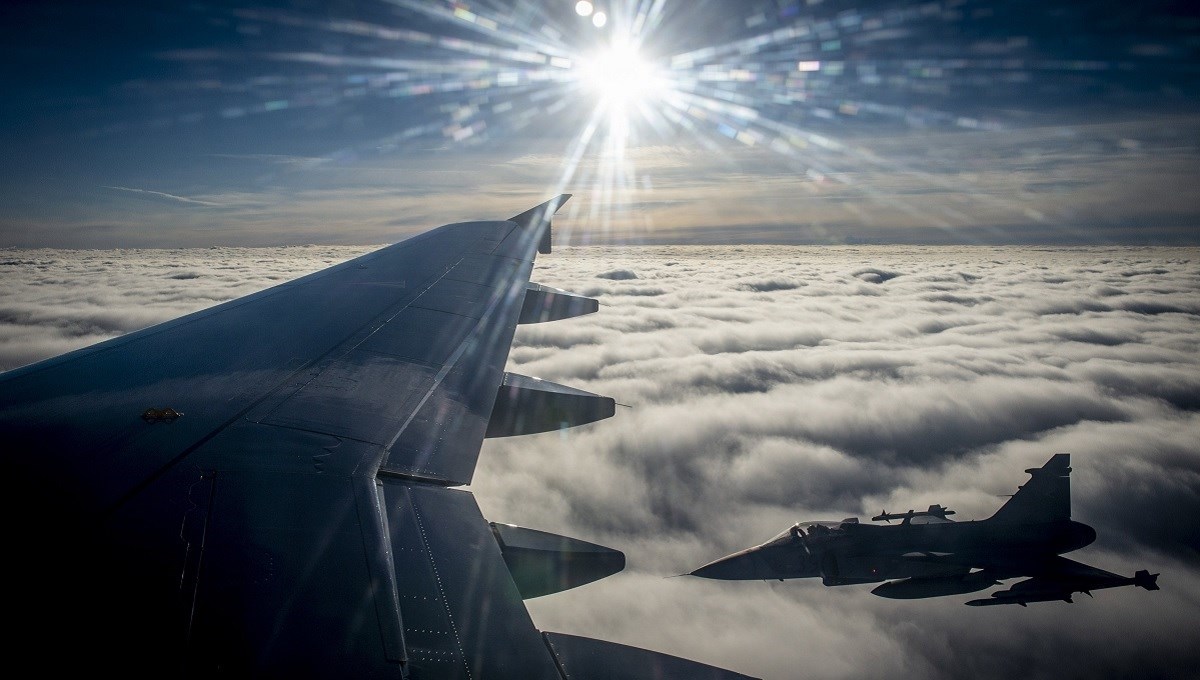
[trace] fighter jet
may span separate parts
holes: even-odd
[[[820,577],[826,586],[885,582],[871,591],[878,596],[896,599],[913,599],[973,593],[998,585],[1006,579],[1027,578],[986,598],[967,601],[967,605],[980,606],[1062,600],[1070,604],[1075,593],[1129,585],[1157,591],[1157,575],[1142,569],[1128,578],[1060,556],[1093,543],[1097,535],[1092,527],[1070,519],[1070,454],[1059,453],[1041,467],[1025,470],[1032,477],[990,519],[957,523],[947,517],[955,512],[936,504],[925,511],[882,513],[871,520],[877,522],[900,521],[894,525],[865,524],[854,517],[837,522],[806,522],[796,524],[764,544],[721,558],[689,573],[693,576],[725,580],[764,580]]]

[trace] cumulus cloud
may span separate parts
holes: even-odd
[[[882,283],[902,275],[898,272],[888,271],[870,267],[857,270],[851,273],[853,276],[869,283]]]
[[[741,282],[735,285],[735,289],[757,292],[770,292],[784,290],[792,290],[805,284],[785,278],[768,278],[766,279],[754,279]]]
[[[620,548],[630,559],[626,572],[588,586],[527,603],[539,627],[650,647],[769,678],[998,677],[1185,676],[1193,674],[1200,613],[1200,567],[1200,252],[1145,249],[675,247],[559,248],[538,260],[534,280],[595,296],[603,303],[597,315],[519,328],[509,369],[613,396],[626,405],[614,419],[562,432],[486,442],[472,488],[488,518],[566,534]],[[963,597],[910,601],[883,601],[864,587],[826,588],[813,581],[727,583],[668,577],[769,538],[795,521],[871,515],[941,503],[958,511],[958,519],[987,518],[1027,478],[1023,472],[1061,451],[1073,453],[1074,517],[1097,528],[1099,540],[1072,557],[1125,575],[1143,567],[1162,574],[1160,593],[1129,588],[1098,592],[1095,600],[979,610],[962,606]],[[163,251],[5,251],[0,254],[0,365],[7,368],[131,330],[265,287],[363,252],[363,248],[304,247],[280,249],[202,249]]]
[[[619,269],[596,274],[596,277],[599,278],[619,281],[637,279],[638,277],[636,273],[627,269]]]
[[[1190,674],[1199,637],[1188,622],[1200,614],[1200,443],[1200,334],[1196,251],[1123,249],[668,247],[564,250],[540,261],[534,277],[547,284],[595,294],[604,304],[597,315],[518,331],[513,369],[605,393],[633,406],[612,420],[567,432],[486,444],[474,490],[490,516],[587,538],[627,550],[628,572],[574,592],[529,603],[538,624],[655,647],[771,678],[978,677]],[[1074,517],[1096,527],[1100,539],[1074,557],[1126,575],[1141,567],[1163,572],[1161,592],[1107,590],[1092,600],[980,612],[962,605],[963,597],[906,602],[882,601],[864,588],[823,588],[818,582],[704,583],[662,578],[765,540],[796,520],[844,518],[943,502],[965,519],[987,518],[1027,478],[1024,472],[1060,450],[1074,454]],[[593,285],[595,274],[626,267],[662,293],[643,299]]]

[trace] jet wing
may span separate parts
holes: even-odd
[[[1157,574],[1152,575],[1142,569],[1132,577],[1126,577],[1059,556],[1055,556],[1034,569],[1032,577],[1012,585],[1009,589],[993,592],[990,598],[971,600],[965,604],[972,606],[984,606],[1004,604],[1017,604],[1024,606],[1030,602],[1062,600],[1070,603],[1074,594],[1080,592],[1090,594],[1094,590],[1131,585],[1157,591]]]
[[[274,288],[0,376],[0,438],[8,486],[0,501],[9,523],[2,576],[9,589],[5,613],[23,626],[8,648],[20,659],[67,671],[112,668],[127,676],[171,674],[275,677],[561,677],[564,660],[533,626],[512,576],[504,545],[468,493],[448,488],[469,483],[495,408],[508,424],[492,425],[492,436],[539,431],[539,420],[517,417],[530,404],[587,411],[570,423],[611,416],[611,399],[503,373],[516,325],[523,315],[543,320],[564,315],[551,290],[538,292],[544,313],[531,313],[525,294],[536,251],[549,251],[550,216],[569,196],[563,195],[509,220],[452,224]],[[595,578],[594,567],[583,578],[566,570],[559,590]],[[594,553],[604,565],[613,565],[612,550]]]

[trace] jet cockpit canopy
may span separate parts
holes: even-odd
[[[803,537],[808,538],[840,535],[843,531],[842,526],[847,523],[857,524],[857,518],[850,518],[842,521],[812,521],[797,523],[774,537],[764,545],[783,544]]]

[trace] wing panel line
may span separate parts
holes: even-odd
[[[459,658],[469,680],[472,676],[470,667],[467,661],[467,657],[458,626],[448,600],[442,578],[428,540],[425,526],[420,509],[413,498],[411,489],[404,487],[405,494],[412,512],[422,543],[423,550],[429,557],[428,563],[431,569],[439,591],[439,598],[453,634]]]
[[[175,466],[236,422],[273,397],[285,386],[294,384],[293,379],[321,364],[338,351],[348,351],[359,345],[375,331],[371,331],[352,347],[346,349],[343,343],[339,343],[320,355],[303,364],[290,373],[274,387],[185,448],[143,479],[131,487],[110,505],[95,514],[90,524],[91,528],[102,526],[106,522],[127,503],[159,479]],[[267,294],[277,292],[285,287],[323,277],[332,271],[343,269],[357,261],[377,259],[388,248],[384,248],[301,278],[287,284],[261,292]],[[352,337],[369,327],[378,328],[395,318],[411,305],[411,301],[379,323],[378,316],[360,326],[347,336]],[[447,266],[420,291],[418,297],[439,281],[463,259],[467,253],[463,252]],[[374,467],[376,472],[388,453],[385,448]],[[296,391],[310,383],[320,375],[319,370]],[[182,318],[189,322],[200,316],[200,312]],[[413,238],[402,242],[405,248],[410,246]],[[234,301],[239,306],[245,303],[245,298]],[[259,295],[252,295],[246,298],[258,299]],[[509,232],[517,227],[515,222]],[[439,383],[442,376],[435,381],[435,385]],[[173,327],[176,322],[167,322]],[[428,393],[421,403],[428,399]],[[414,416],[410,415],[409,423]],[[201,310],[207,312],[213,310]]]
[[[455,368],[459,360],[468,348],[469,343],[465,341],[460,343],[454,352],[435,376],[432,385],[410,412],[406,421],[385,446],[380,457],[375,463],[374,471],[377,475],[389,452],[426,403],[438,389],[446,376]],[[470,336],[474,336],[491,322],[492,318],[509,291],[503,285],[493,293],[488,307],[482,316],[471,330]]]
[[[373,593],[386,659],[407,664],[407,646],[404,635],[403,618],[399,601],[399,591],[393,561],[389,524],[383,502],[381,486],[377,480],[366,480],[364,484],[355,478],[354,482],[360,525],[363,529],[363,539],[367,567],[371,580],[379,582]],[[368,528],[373,534],[367,534]]]

